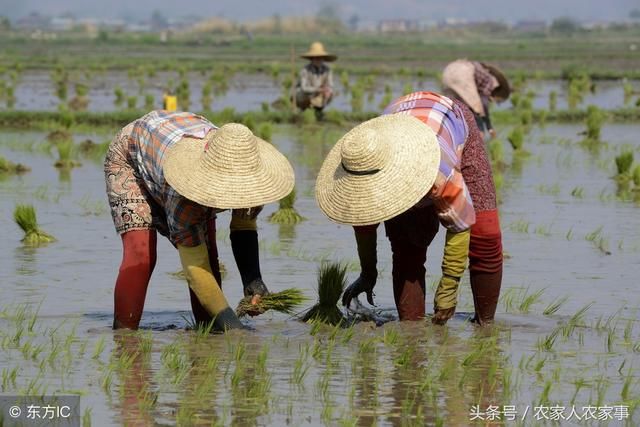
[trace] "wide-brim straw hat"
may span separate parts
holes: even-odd
[[[301,55],[302,58],[309,59],[323,59],[324,61],[331,62],[336,60],[337,56],[329,53],[325,50],[324,45],[320,42],[313,42],[310,46],[309,50],[305,53]]]
[[[497,80],[500,85],[493,90],[491,95],[499,101],[503,101],[509,98],[511,90],[508,80],[504,74],[497,67],[490,64],[485,63],[481,63]]]
[[[289,194],[294,186],[294,171],[288,160],[272,145],[254,135],[245,125],[230,123],[208,133],[204,139],[184,137],[168,149],[164,156],[163,167],[164,176],[171,187],[184,197],[205,206],[226,209],[255,207],[278,200]]]
[[[401,214],[417,203],[429,192],[435,181],[438,172],[441,154],[435,133],[429,126],[413,116],[399,113],[378,117],[362,123],[343,136],[331,150],[323,163],[316,181],[316,200],[321,210],[333,221],[357,226],[376,224]]]
[[[467,60],[457,60],[448,64],[443,71],[442,78],[442,82],[445,87],[454,91],[462,100],[468,106],[477,114],[484,116],[485,112],[475,81],[475,68],[472,62]]]

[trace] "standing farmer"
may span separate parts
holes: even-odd
[[[497,68],[491,65],[465,59],[461,59],[448,64],[443,71],[442,80],[447,96],[458,99],[465,103],[474,113],[478,127],[482,132],[487,131],[494,139],[496,134],[490,119],[489,106],[492,101],[502,102],[509,98],[511,92],[508,81],[502,72]]]
[[[291,192],[294,184],[293,169],[284,156],[268,143],[256,137],[243,125],[231,123],[218,128],[203,117],[187,112],[153,111],[121,129],[110,145],[104,165],[107,191],[113,221],[123,243],[123,257],[115,287],[114,328],[137,329],[142,314],[147,287],[156,261],[156,231],[166,236],[177,249],[188,283],[194,317],[199,324],[215,318],[215,329],[238,328],[242,326],[222,292],[215,238],[215,213],[233,208],[230,235],[234,256],[240,272],[245,296],[255,296],[254,301],[269,292],[261,277],[259,262],[256,217],[264,204],[278,200]]]
[[[333,95],[333,77],[331,69],[325,62],[331,62],[336,60],[337,56],[327,52],[321,42],[313,42],[310,47],[309,51],[300,57],[311,60],[300,72],[296,87],[295,102],[297,107],[304,110],[310,107],[314,108],[317,118],[321,120],[323,110],[331,100]]]
[[[445,323],[455,312],[458,285],[469,256],[471,285],[475,308],[475,321],[483,325],[493,321],[499,296],[502,274],[502,248],[494,185],[482,138],[472,114],[462,103],[432,92],[416,92],[397,99],[386,108],[384,115],[360,124],[340,139],[327,156],[317,177],[316,196],[319,206],[328,217],[336,222],[353,225],[362,273],[344,292],[343,303],[348,306],[352,298],[364,292],[373,305],[373,291],[377,278],[376,230],[380,222],[384,222],[393,257],[393,286],[395,303],[401,320],[418,320],[425,315],[425,263],[427,249],[438,230],[439,222],[447,228],[445,251],[442,266],[442,276],[434,301],[434,323]]]

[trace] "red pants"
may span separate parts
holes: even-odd
[[[123,244],[123,257],[116,282],[114,294],[114,329],[120,328],[137,329],[142,315],[147,289],[156,261],[157,232],[151,228],[146,230],[132,230],[121,235]],[[210,263],[214,276],[221,286],[221,278],[218,261],[218,255],[215,237],[215,219],[210,219],[207,224],[207,243]],[[193,291],[189,288],[191,304],[194,317],[197,323],[210,321],[211,317],[201,305]]]
[[[476,223],[472,226],[469,251],[469,265],[471,285],[474,298],[474,303],[478,317],[484,321],[489,321],[493,319],[499,295],[502,273],[502,242],[497,210],[476,212]],[[387,231],[391,244],[393,263],[393,281],[394,297],[400,320],[417,320],[425,316],[425,267],[427,248],[437,231],[437,222],[431,231],[419,230],[418,234],[431,236],[426,246],[416,244],[415,240],[407,238],[409,236],[394,235],[387,226]]]

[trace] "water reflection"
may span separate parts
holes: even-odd
[[[15,267],[15,271],[16,275],[21,276],[33,276],[38,272],[36,268],[36,257],[37,247],[21,245],[15,248],[14,253]]]
[[[153,380],[151,365],[150,351],[144,351],[145,345],[143,340],[147,339],[143,335],[124,332],[113,334],[114,344],[112,358],[115,363],[118,382],[118,401],[112,404],[113,411],[119,414],[120,421],[125,425],[139,427],[156,426],[154,411],[156,405],[157,395],[157,388]],[[109,394],[108,399],[111,403],[111,398]]]

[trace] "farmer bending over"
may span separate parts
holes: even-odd
[[[369,303],[373,305],[373,290],[377,280],[377,227],[383,220],[391,246],[393,261],[393,286],[395,302],[401,320],[418,320],[425,316],[425,265],[427,249],[439,229],[439,222],[447,228],[441,278],[434,300],[434,323],[443,324],[454,315],[459,281],[466,267],[467,257],[470,261],[470,276],[475,308],[474,321],[483,325],[493,321],[500,291],[502,274],[502,246],[493,178],[481,135],[471,112],[462,103],[432,92],[416,92],[393,101],[385,110],[382,116],[360,124],[340,139],[330,152],[322,165],[316,184],[316,198],[320,207],[327,216],[336,222],[353,225],[362,274],[343,293],[343,304],[348,307],[351,299],[365,292]]]
[[[442,80],[445,87],[444,91],[447,96],[460,100],[466,104],[474,113],[478,128],[484,133],[485,129],[493,139],[497,136],[490,119],[489,106],[492,101],[502,102],[509,98],[511,92],[508,81],[502,72],[494,66],[478,62],[461,59],[448,64],[443,71]]]
[[[268,292],[260,273],[256,219],[264,204],[278,200],[291,192],[294,184],[293,169],[284,156],[268,143],[256,137],[245,126],[233,123],[217,128],[203,117],[187,112],[153,111],[123,128],[111,142],[105,161],[106,188],[112,216],[117,232],[121,235],[124,253],[115,287],[114,328],[137,329],[142,314],[147,287],[156,261],[156,231],[166,236],[177,249],[189,287],[192,309],[196,322],[203,323],[215,318],[214,327],[218,329],[239,328],[243,326],[228,304],[222,291],[215,237],[215,213],[227,209],[233,209],[230,230],[232,249],[242,280],[245,296],[255,296],[253,303]]]

